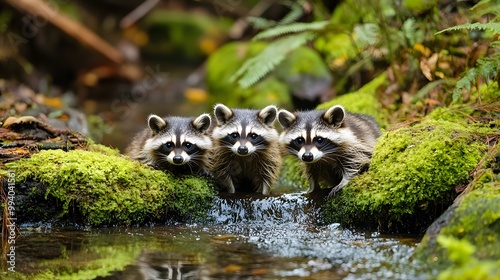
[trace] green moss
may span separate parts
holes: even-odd
[[[8,168],[14,170],[18,183],[28,180],[44,183],[48,187],[44,198],[52,197],[63,203],[63,210],[58,216],[62,217],[67,216],[69,209],[76,209],[84,217],[84,223],[95,226],[102,225],[138,224],[163,218],[165,212],[175,215],[189,216],[209,207],[212,198],[214,194],[209,180],[201,178],[176,178],[163,172],[154,170],[137,162],[129,160],[124,157],[80,150],[66,152],[59,150],[41,151],[28,159],[24,159],[7,164]]]
[[[106,276],[115,271],[122,271],[128,265],[132,264],[140,254],[142,248],[137,243],[132,246],[96,246],[92,247],[88,246],[81,257],[81,261],[70,261],[66,258],[62,258],[49,260],[39,264],[40,267],[44,267],[48,269],[38,274],[29,276],[38,279],[94,279],[100,276]],[[78,256],[72,256],[72,259],[78,259]]]
[[[498,143],[482,161],[483,163],[473,181],[469,192],[465,194],[459,204],[449,209],[440,223],[441,228],[426,234],[416,251],[416,257],[431,265],[440,269],[438,279],[496,279],[500,278],[500,228],[500,175],[494,172],[494,161],[492,156],[500,150]]]
[[[441,107],[434,109],[431,113],[427,115],[428,118],[436,120],[441,120],[453,122],[458,120],[459,121],[465,121],[469,115],[470,116],[473,112],[474,111],[470,108],[462,106],[455,106],[451,107]]]
[[[481,260],[475,257],[474,254],[476,247],[466,240],[440,235],[437,239],[438,244],[446,249],[449,257],[452,261],[452,265],[441,271],[436,278],[439,280],[463,280],[468,279],[472,280],[483,279],[485,280],[490,279],[500,279],[500,260],[498,259]]]
[[[465,238],[479,247],[475,255],[480,258],[495,258],[500,259],[500,188],[497,181],[496,185],[490,184],[484,184],[481,188],[471,192],[464,198],[461,204],[455,211],[454,217],[447,226],[442,229],[440,235],[453,236],[459,238]]]
[[[88,147],[87,148],[88,151],[96,152],[107,155],[112,156],[118,156],[120,155],[120,151],[119,150],[115,148],[111,148],[100,144],[89,143]]]
[[[379,139],[374,152],[369,171],[355,178],[337,195],[325,205],[325,214],[327,220],[366,227],[377,228],[382,231],[419,232],[424,229],[441,213],[440,209],[450,204],[455,194],[454,187],[467,181],[469,174],[477,164],[488,147],[480,141],[465,124],[442,121],[426,120],[412,127],[408,127],[384,133]]]
[[[385,72],[356,91],[342,95],[329,101],[319,105],[317,109],[325,110],[335,105],[343,105],[349,112],[356,113],[366,114],[374,117],[381,127],[387,127],[387,118],[388,114],[386,110],[382,108],[381,103],[377,100],[376,93],[378,89],[387,85],[387,76]]]
[[[479,95],[475,95],[482,99],[481,100],[482,102],[486,102],[497,101],[497,103],[500,98],[500,89],[498,89],[498,82],[496,81],[489,81],[491,82],[482,85],[479,89]],[[478,91],[476,89],[474,92],[473,93]]]

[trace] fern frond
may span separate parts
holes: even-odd
[[[474,12],[474,16],[478,17],[483,16],[487,14],[492,14],[496,16],[500,16],[500,7],[497,0],[493,1],[489,0],[481,0],[472,7],[469,9]]]
[[[500,51],[500,41],[492,41],[489,45],[489,46],[498,51]]]
[[[317,35],[310,32],[304,32],[297,34],[288,36],[277,40],[271,43],[261,52],[257,55],[249,59],[230,77],[230,81],[233,82],[239,78],[238,84],[243,88],[247,88],[253,85],[270,72],[280,63],[285,59],[289,52],[303,45]]]
[[[356,25],[353,30],[357,37],[359,41],[363,46],[370,45],[374,45],[379,42],[380,34],[380,30],[378,25],[373,23],[365,23],[367,24],[360,25]]]
[[[303,9],[301,5],[301,2],[297,3],[291,1],[287,1],[287,3],[290,8],[291,9],[289,13],[282,18],[279,22],[280,25],[284,25],[289,24],[295,21],[301,17],[304,13]]]
[[[250,16],[246,18],[248,22],[253,27],[260,30],[272,27],[276,25],[277,23],[276,21],[263,18],[259,17],[254,17]]]
[[[470,30],[473,29],[488,30],[493,32],[497,34],[500,33],[500,23],[495,22],[481,23],[477,22],[475,23],[469,23],[461,25],[450,27],[435,33],[435,35],[436,35],[449,31],[454,31],[468,29]]]
[[[321,22],[299,23],[292,23],[287,25],[277,26],[260,32],[251,39],[254,41],[276,37],[288,34],[303,32],[308,31],[312,31],[323,30],[329,23],[329,21],[319,21]]]
[[[479,59],[476,64],[477,66],[468,70],[461,79],[457,81],[455,88],[453,92],[452,101],[453,103],[457,102],[461,95],[463,89],[470,90],[472,85],[478,83],[476,82],[479,78],[483,78],[487,82],[491,79],[495,79],[500,71],[500,54],[498,53],[490,58]]]
[[[412,100],[413,104],[414,103],[421,100],[425,97],[428,96],[431,91],[432,90],[441,85],[447,85],[451,87],[452,86],[456,84],[456,80],[452,79],[439,79],[428,83],[424,86],[416,93],[414,98]]]
[[[458,101],[462,94],[462,90],[465,89],[469,91],[470,90],[472,85],[476,80],[478,78],[477,69],[475,68],[470,68],[466,73],[461,79],[457,81],[455,88],[453,91],[452,99],[452,103],[456,103]]]
[[[415,21],[416,22],[414,18],[408,18],[403,24],[401,28],[402,31],[404,35],[408,40],[411,46],[418,42],[417,35],[417,30],[415,25]]]
[[[490,0],[481,0],[472,7],[471,6],[470,10],[474,10],[481,6],[485,4],[488,4],[492,1]]]

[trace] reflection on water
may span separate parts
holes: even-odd
[[[419,279],[425,278],[418,265],[410,257],[418,240],[411,238],[406,239],[382,236],[376,233],[364,233],[343,229],[336,224],[318,225],[316,210],[306,198],[299,194],[288,194],[277,197],[260,197],[218,198],[216,204],[210,212],[209,222],[201,224],[177,225],[167,225],[159,227],[134,228],[93,229],[82,231],[56,231],[24,233],[19,239],[19,271],[34,274],[46,269],[50,270],[49,276],[60,278],[65,275],[70,278],[89,279],[300,279]]]

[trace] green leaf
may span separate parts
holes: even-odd
[[[272,27],[276,25],[277,23],[276,21],[263,18],[259,17],[253,17],[249,16],[251,17],[247,17],[247,21],[256,29],[264,29]]]
[[[310,31],[314,31],[323,30],[329,23],[329,21],[319,21],[321,22],[301,23],[302,22],[283,25],[277,26],[273,28],[265,30],[257,34],[252,40],[255,41],[264,39],[268,39],[288,34],[303,32]]]
[[[450,27],[435,33],[435,35],[436,35],[449,31],[465,30],[469,29],[470,30],[472,29],[489,30],[497,34],[500,33],[500,23],[493,22],[483,23],[475,22],[477,23],[469,23],[461,25]]]
[[[357,36],[359,42],[364,46],[377,44],[379,42],[380,34],[379,26],[377,24],[371,23],[365,23],[367,24],[360,25],[356,25],[353,30],[354,32]]]
[[[289,13],[282,18],[279,23],[281,25],[289,24],[295,21],[301,17],[304,13],[302,7],[302,0],[298,3],[293,2],[291,1],[287,1],[287,3],[290,8],[291,9]]]
[[[274,69],[277,65],[283,61],[289,52],[303,45],[317,35],[309,32],[304,32],[279,39],[269,44],[262,52],[246,61],[238,70],[234,75],[230,77],[230,81],[233,82],[237,79],[240,78],[238,82],[241,87],[247,88],[254,84]]]

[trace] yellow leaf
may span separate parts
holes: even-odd
[[[205,90],[198,88],[186,88],[185,92],[184,93],[185,97],[190,101],[195,102],[203,102],[207,100],[208,96],[207,92]]]
[[[431,54],[431,50],[423,45],[419,43],[416,43],[413,47],[414,50],[418,51],[423,54],[423,55],[427,57]]]
[[[224,271],[227,273],[233,273],[238,272],[242,270],[242,266],[234,264],[231,264],[227,266],[224,269]]]

